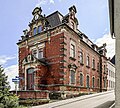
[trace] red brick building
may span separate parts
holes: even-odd
[[[77,94],[81,92],[96,92],[105,91],[107,87],[107,71],[106,66],[107,68],[106,48],[106,44],[103,44],[103,46],[99,47],[89,40],[89,39],[85,34],[78,30],[78,20],[75,15],[76,15],[77,11],[75,6],[73,6],[69,8],[69,12],[68,14],[64,16],[59,12],[57,11],[47,16],[40,14],[42,13],[42,9],[37,7],[33,10],[32,15],[33,13],[33,18],[31,22],[29,24],[29,30],[24,30],[24,36],[21,36],[22,39],[17,43],[19,50],[19,77],[21,78],[19,87],[21,91],[36,91],[36,90],[41,92],[47,90],[48,92],[64,94],[64,96],[66,96],[72,94]]]

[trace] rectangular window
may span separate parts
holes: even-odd
[[[84,75],[80,74],[80,85],[83,86],[83,76]]]
[[[36,35],[37,33],[37,28],[35,26],[33,33],[33,35]]]
[[[38,32],[39,34],[42,30],[42,26],[40,26],[42,25],[38,26]]]
[[[93,57],[92,62],[92,68],[95,69],[95,59]]]
[[[74,58],[75,58],[75,47],[72,43],[71,45],[70,52],[70,56]]]
[[[43,49],[39,49],[38,54],[38,59],[44,58],[43,57]]]
[[[80,63],[83,64],[83,53],[84,52],[80,51]]]
[[[89,66],[90,65],[89,60],[89,56],[87,56],[86,59],[86,66]]]
[[[70,75],[71,79],[70,80],[71,84],[75,84],[75,71],[71,70],[70,72],[71,76]]]
[[[37,57],[37,50],[35,49],[32,50],[32,55],[35,57]]]

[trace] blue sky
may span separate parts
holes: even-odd
[[[100,45],[102,42],[106,42],[106,40],[110,39],[108,45],[108,49],[113,49],[114,47],[114,41],[109,38],[111,38],[109,34],[109,23],[108,4],[108,0],[0,0],[0,64],[2,64],[6,69],[5,71],[7,75],[8,75],[10,79],[9,80],[11,83],[11,78],[17,75],[17,66],[18,60],[17,55],[18,57],[18,51],[16,43],[17,43],[23,33],[22,31],[27,28],[28,28],[28,25],[32,18],[32,12],[35,7],[38,6],[42,7],[43,12],[41,13],[48,15],[53,12],[57,10],[63,14],[64,15],[66,15],[70,6],[75,5],[77,9],[77,12],[76,17],[78,18],[79,24],[79,30],[86,34],[91,40]],[[107,52],[109,52],[109,56],[113,56],[114,50],[112,53],[111,50]]]

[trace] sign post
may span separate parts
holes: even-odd
[[[11,82],[14,82],[15,86],[16,96],[17,94],[17,85],[19,82],[19,77],[17,76],[11,80],[13,81]]]

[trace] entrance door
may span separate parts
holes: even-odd
[[[34,68],[29,68],[27,71],[27,90],[33,90],[34,88]]]

